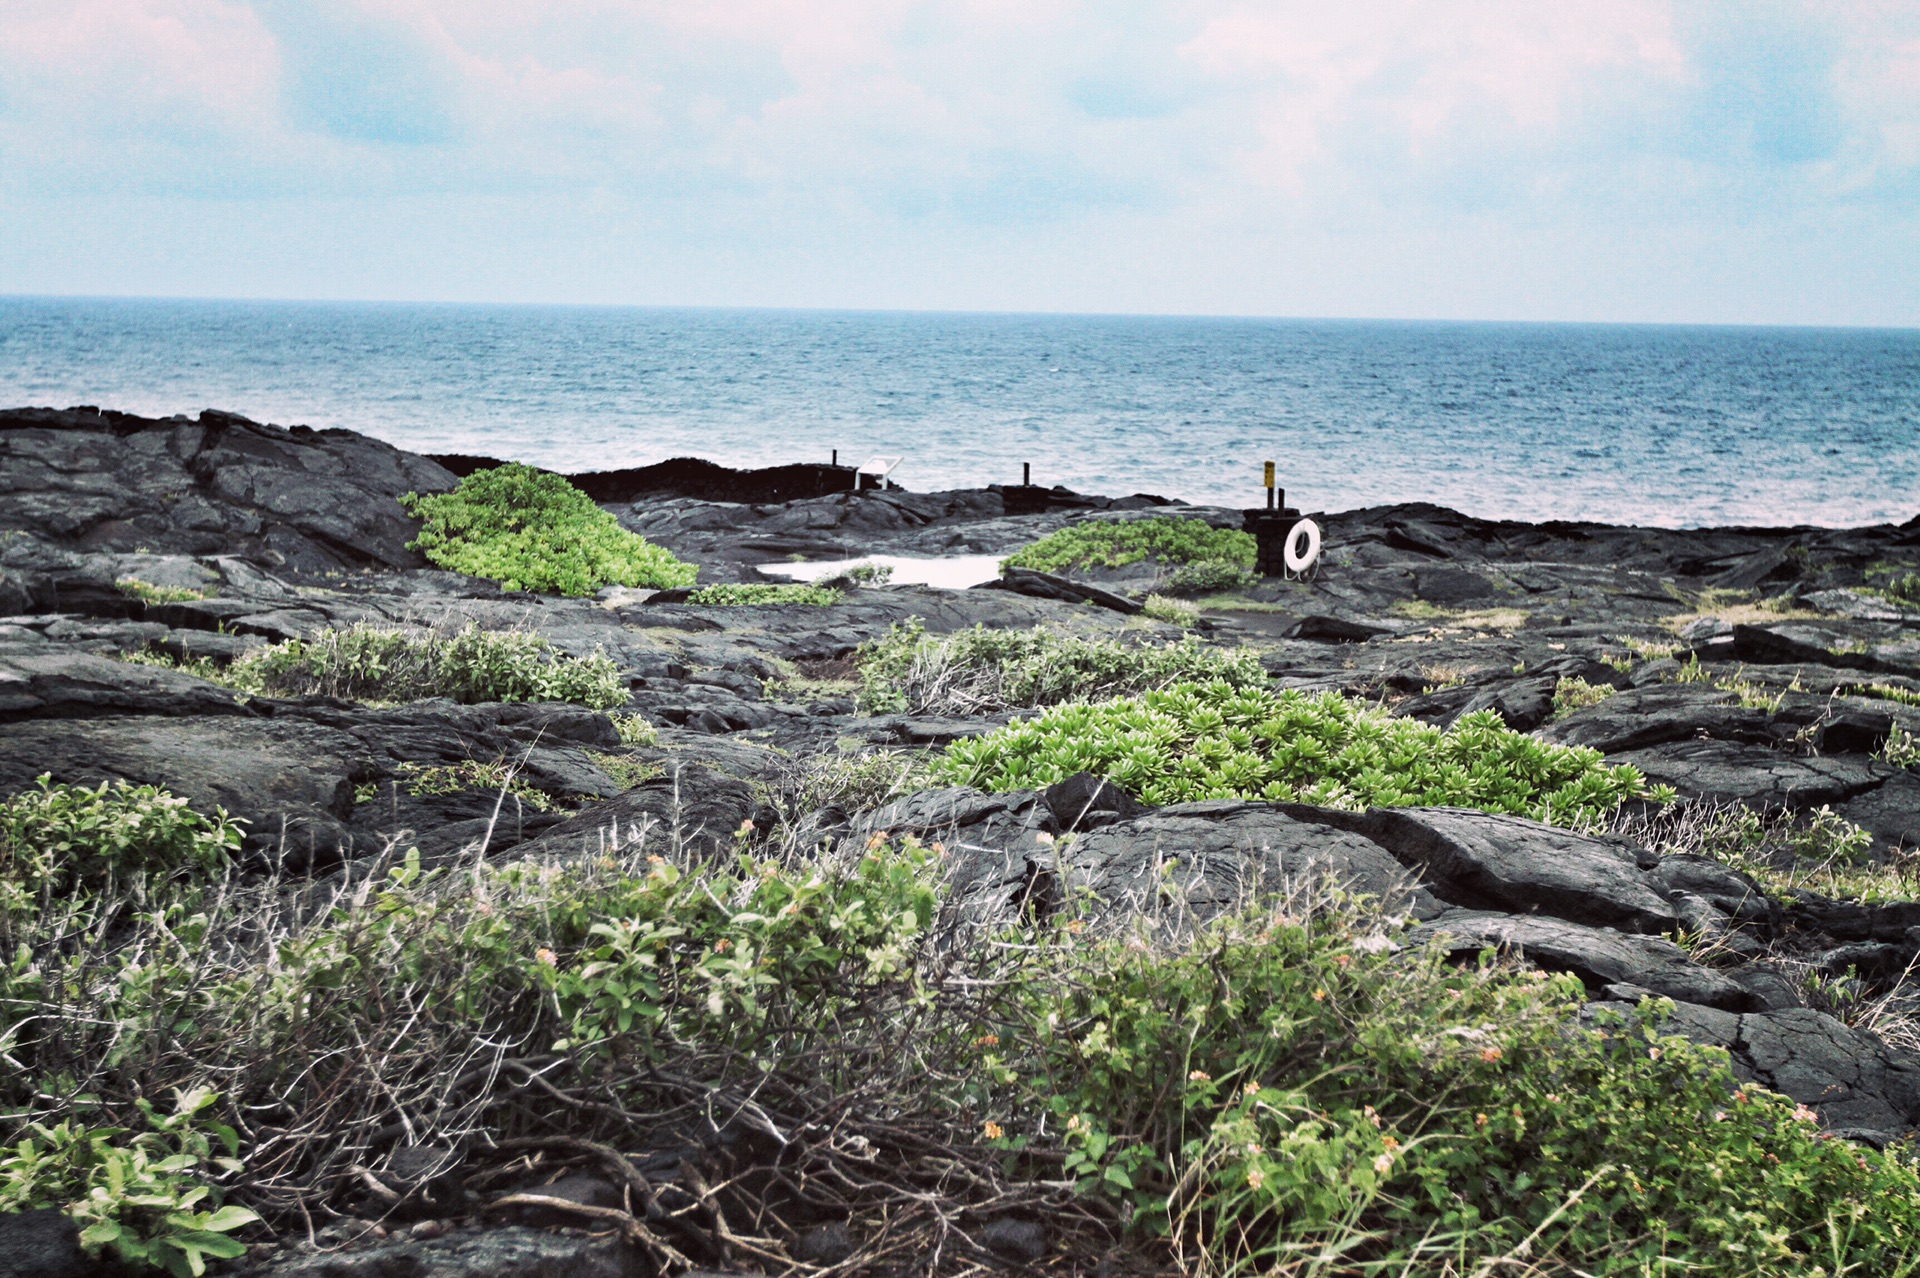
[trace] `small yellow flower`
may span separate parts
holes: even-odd
[[[715,943],[714,950],[717,953],[725,953],[733,947],[733,943],[730,939],[722,938]]]
[[[1503,1051],[1498,1047],[1489,1047],[1480,1052],[1480,1059],[1486,1063],[1494,1063],[1503,1058]]]
[[[1386,1175],[1392,1168],[1394,1161],[1393,1155],[1389,1153],[1383,1153],[1375,1158],[1373,1165],[1375,1172],[1381,1175]]]
[[[1072,1131],[1078,1130],[1082,1124],[1082,1120],[1079,1115],[1070,1116],[1066,1124],[1067,1130]]]
[[[1257,1095],[1261,1089],[1260,1084],[1256,1081],[1251,1081],[1246,1084],[1245,1091],[1245,1095],[1250,1096]]]
[[[1350,965],[1352,961],[1352,956],[1348,954],[1336,955],[1334,961],[1337,967],[1344,969]]]
[[[984,1135],[987,1140],[994,1141],[1004,1139],[1004,1130],[1001,1125],[996,1122],[990,1120],[984,1123]]]
[[[1488,1125],[1489,1119],[1488,1115],[1484,1113],[1477,1113],[1475,1120],[1476,1126],[1483,1129]]]
[[[1264,1182],[1264,1172],[1258,1167],[1250,1167],[1247,1173],[1247,1180],[1249,1187],[1258,1190]]]
[[[1065,926],[1067,931],[1072,934],[1079,934],[1085,931],[1087,925],[1085,920],[1076,918],[1068,921]]]
[[[1395,1153],[1400,1147],[1400,1143],[1397,1138],[1391,1135],[1387,1135],[1383,1137],[1383,1146],[1388,1153]]]
[[[646,858],[649,865],[660,865],[665,863],[665,858],[658,855],[650,855]]]
[[[1325,1000],[1327,996],[1327,991],[1323,988],[1319,988],[1313,991],[1312,996],[1313,1000],[1317,1002],[1321,1002]]]
[[[1204,1071],[1196,1069],[1189,1073],[1189,1081],[1194,1082],[1200,1082],[1211,1081],[1211,1076]]]
[[[557,956],[553,950],[543,947],[536,951],[536,960],[545,966],[552,967],[557,967]]]
[[[1000,1040],[996,1034],[988,1033],[973,1040],[973,1045],[977,1047],[994,1047],[1000,1045]]]

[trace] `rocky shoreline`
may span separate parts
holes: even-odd
[[[1676,999],[1678,1031],[1729,1050],[1740,1073],[1815,1109],[1833,1132],[1883,1146],[1920,1127],[1920,1057],[1808,997],[1810,972],[1888,994],[1920,963],[1920,902],[1763,892],[1754,879],[1704,856],[1656,856],[1631,840],[1453,808],[1356,812],[1231,800],[1146,809],[1108,786],[1025,791],[920,790],[869,811],[770,812],[768,795],[797,758],[937,746],[989,730],[1008,718],[861,713],[845,689],[857,649],[911,618],[937,636],[979,626],[1179,638],[1253,650],[1276,687],[1338,691],[1438,726],[1489,709],[1510,727],[1630,763],[1698,810],[1738,804],[1776,820],[1825,810],[1870,832],[1869,858],[1891,862],[1920,847],[1920,775],[1890,759],[1889,743],[1920,735],[1920,613],[1871,590],[1875,572],[1920,560],[1920,516],[1899,527],[1663,529],[1479,520],[1439,505],[1402,505],[1320,515],[1328,551],[1314,581],[1269,580],[1205,602],[1189,629],[1138,614],[1136,600],[1159,584],[1152,564],[1059,578],[1027,572],[980,590],[863,585],[830,606],[714,607],[617,587],[583,600],[524,594],[430,567],[414,550],[401,494],[443,492],[486,459],[422,458],[352,432],[273,428],[221,413],[157,420],[77,409],[0,411],[0,798],[53,779],[153,783],[246,820],[246,859],[325,882],[349,880],[416,846],[425,865],[591,853],[611,829],[657,828],[712,851],[730,847],[743,826],[803,825],[812,837],[916,833],[961,851],[957,888],[988,914],[1031,899],[1037,879],[1123,907],[1152,868],[1174,858],[1189,903],[1226,902],[1252,877],[1331,873],[1371,892],[1402,894],[1420,929],[1451,935],[1463,955],[1493,944],[1581,978],[1595,1005],[1629,1005],[1648,992]],[[762,581],[759,566],[794,559],[1003,554],[1076,522],[1172,513],[1238,529],[1242,513],[1142,495],[1112,500],[1069,493],[846,491],[831,467],[740,473],[682,462],[574,479],[625,525],[700,567],[702,583]],[[140,652],[222,664],[264,645],[361,623],[456,626],[541,634],[560,652],[611,658],[652,740],[631,742],[607,713],[565,704],[357,703],[336,698],[247,696],[182,669],[124,660]],[[286,1275],[639,1273],[618,1241],[462,1225],[339,1251],[265,1250],[253,1272]],[[421,769],[516,759],[523,789],[414,793],[401,781]],[[1609,692],[1581,708],[1555,703],[1566,681]],[[1057,859],[1037,836],[1079,833]],[[1721,937],[1710,962],[1680,938]]]

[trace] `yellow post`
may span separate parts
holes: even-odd
[[[1264,485],[1267,490],[1267,509],[1273,509],[1275,504],[1274,499],[1274,491],[1276,487],[1276,466],[1274,461],[1269,460],[1264,463]]]

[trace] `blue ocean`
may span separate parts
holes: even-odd
[[[502,306],[76,299],[0,297],[0,406],[93,404],[157,416],[215,406],[276,423],[353,428],[417,451],[488,454],[570,471],[619,468],[690,455],[738,466],[903,455],[896,479],[919,490],[1019,481],[1026,462],[1035,482],[1111,494],[1146,492],[1233,505],[1257,504],[1262,461],[1275,460],[1290,503],[1315,511],[1424,499],[1490,518],[1595,520],[1668,526],[1901,522],[1920,513],[1920,331]]]

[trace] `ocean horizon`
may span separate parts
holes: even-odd
[[[692,455],[736,467],[900,455],[899,483],[922,490],[1018,482],[1027,463],[1035,482],[1109,494],[1143,492],[1236,506],[1259,503],[1261,462],[1275,460],[1290,503],[1312,511],[1427,500],[1489,518],[1590,520],[1668,526],[1900,523],[1920,513],[1920,329],[1899,329],[928,312],[764,310],[454,303],[233,301],[0,296],[0,405],[92,405],[155,416],[217,407],[273,423],[352,428],[419,452],[486,454],[569,471],[614,469]]]

